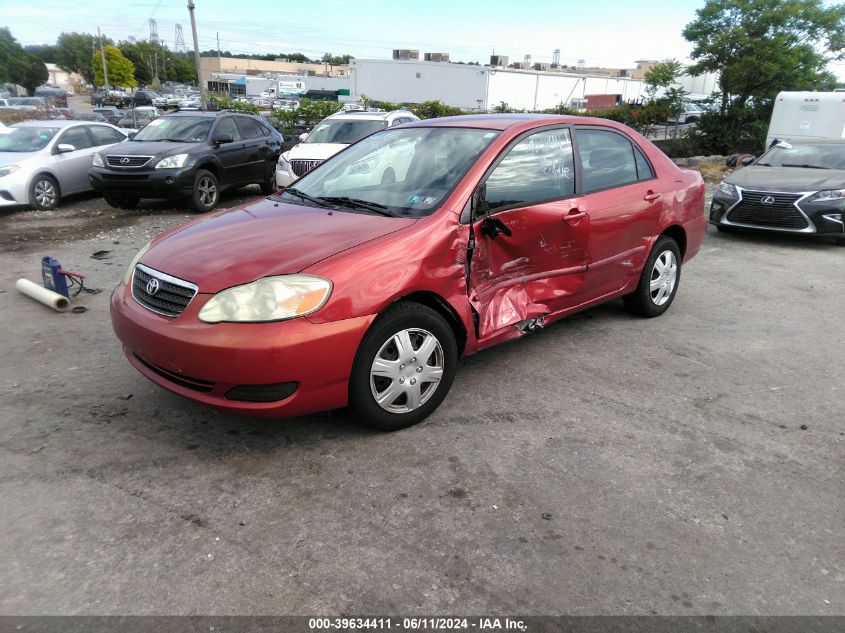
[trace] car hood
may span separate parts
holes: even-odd
[[[40,153],[38,152],[0,152],[0,167],[11,165],[20,165],[22,162],[34,157]]]
[[[812,191],[845,188],[845,170],[836,170],[805,168],[781,167],[768,167],[752,165],[738,170],[726,178],[726,182],[747,189],[769,191]]]
[[[290,150],[286,155],[286,160],[325,160],[349,146],[347,144],[329,143],[299,143]]]
[[[166,156],[189,152],[197,147],[198,143],[153,142],[134,141],[125,141],[117,144],[107,149],[102,153],[126,156],[132,155],[151,156]],[[131,128],[129,132],[135,132]]]
[[[200,293],[215,293],[226,288],[250,282],[266,276],[296,273],[328,257],[363,243],[408,227],[415,223],[417,219],[395,218],[296,205],[266,199],[256,203],[203,217],[168,231],[154,241],[153,246],[141,259],[144,264],[159,271],[198,284]]]

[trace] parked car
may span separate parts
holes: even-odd
[[[149,111],[136,108],[133,110],[125,111],[122,117],[117,124],[118,127],[125,129],[139,130],[145,126],[156,117]]]
[[[202,104],[200,96],[191,96],[189,97],[184,97],[178,101],[178,110],[201,110]]]
[[[280,156],[276,172],[276,181],[279,186],[287,186],[328,158],[355,142],[371,134],[390,127],[420,120],[416,116],[404,109],[390,112],[369,112],[365,111],[339,112],[324,119],[309,133],[302,134],[300,138],[302,142]]]
[[[274,176],[275,163],[281,150],[281,135],[256,116],[220,111],[214,111],[165,114],[150,122],[124,145],[96,154],[90,174],[90,182],[96,190],[101,191],[109,205],[121,208],[133,208],[141,198],[171,198],[188,197],[193,210],[204,212],[212,210],[216,206],[221,191],[253,183],[261,184],[262,193],[269,194],[275,191]]]
[[[67,98],[68,94],[66,90],[60,88],[47,86],[43,86],[36,89],[33,96],[44,98],[47,106],[60,107],[66,108],[68,104]]]
[[[101,107],[97,107],[93,109],[93,113],[98,113],[104,116],[109,123],[116,126],[124,114],[115,106],[103,106]]]
[[[24,110],[46,110],[47,108],[46,100],[42,97],[11,97],[7,99],[9,107]]]
[[[72,194],[90,190],[88,174],[95,151],[106,149],[125,140],[126,136],[115,127],[105,123],[92,123],[81,121],[53,120],[49,121],[27,121],[13,125],[0,136],[0,207],[28,204],[38,209],[52,209],[58,206],[62,198]]]
[[[721,232],[745,229],[795,233],[835,238],[838,243],[845,245],[845,140],[832,140],[778,142],[752,164],[736,171],[723,180],[712,199],[709,219]]]
[[[696,122],[700,119],[704,112],[704,110],[697,105],[690,102],[685,102],[682,111],[676,116],[670,116],[668,120],[670,122],[682,124],[686,124]]]
[[[157,91],[146,89],[138,89],[132,95],[130,101],[130,106],[136,108],[139,106],[156,106],[155,101],[161,98],[161,95]]]
[[[698,172],[680,169],[643,136],[620,124],[602,119],[543,115],[476,115],[418,121],[369,136],[328,160],[273,197],[171,229],[140,250],[111,298],[112,323],[130,363],[148,378],[168,390],[227,412],[267,417],[302,414],[349,405],[358,419],[382,429],[398,429],[421,421],[444,400],[455,375],[458,359],[500,342],[519,338],[571,313],[620,296],[636,314],[655,318],[667,311],[678,291],[682,265],[697,253],[706,229],[703,180]],[[387,155],[399,157],[391,181],[358,180]]]

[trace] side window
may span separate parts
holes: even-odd
[[[235,142],[236,141],[242,140],[242,136],[235,122],[234,117],[225,117],[219,121],[215,134],[230,134]]]
[[[86,149],[93,146],[89,135],[83,126],[76,126],[65,131],[58,140],[58,144],[69,144],[74,146],[76,150]]]
[[[249,139],[261,137],[263,135],[255,122],[250,119],[243,117],[237,117],[237,122],[242,134],[244,138]]]
[[[89,130],[94,139],[94,145],[97,146],[116,143],[123,141],[125,138],[121,133],[114,129],[103,126],[90,126]]]
[[[635,158],[637,169],[638,180],[648,180],[654,178],[654,173],[648,161],[640,149],[635,144],[634,148]]]
[[[620,134],[609,130],[587,129],[581,128],[576,131],[579,155],[583,170],[583,184],[586,192],[594,191],[629,184],[638,180],[638,173],[633,144]]]
[[[518,205],[527,205],[543,201],[566,197],[574,194],[574,171],[572,147],[569,129],[555,129],[535,133],[523,139],[512,147],[486,180],[486,198],[490,211],[507,206]]]
[[[256,122],[256,123],[264,136],[266,136],[270,135],[271,131],[270,129],[267,125],[262,122]]]

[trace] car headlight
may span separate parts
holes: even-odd
[[[826,190],[818,191],[807,199],[808,202],[831,201],[837,201],[845,198],[845,189],[838,189],[836,190]]]
[[[100,167],[105,167],[104,162],[101,154],[99,152],[94,154],[93,161],[93,166]]]
[[[287,171],[289,166],[289,162],[285,156],[284,154],[281,154],[278,159],[277,163],[280,169]]]
[[[0,177],[6,176],[18,170],[20,166],[14,165],[9,165],[7,166],[0,167]]]
[[[350,167],[349,172],[350,175],[357,174],[366,174],[372,172],[375,168],[378,163],[379,162],[377,158],[370,158],[372,159],[357,162]]]
[[[179,168],[183,167],[188,157],[188,153],[184,153],[167,157],[159,161],[155,166],[156,169],[173,168]]]
[[[332,289],[332,283],[324,278],[302,274],[294,274],[263,278],[251,283],[227,289],[218,293],[207,302],[199,312],[199,319],[207,323],[230,322],[263,322],[284,320],[307,315],[321,308],[328,299]]]
[[[738,197],[738,193],[735,186],[729,183],[722,181],[718,187],[718,191],[732,197]]]
[[[140,249],[131,261],[125,273],[123,281],[125,285],[129,286],[133,275],[135,267],[143,256],[147,253],[151,246],[151,241],[150,241]]]

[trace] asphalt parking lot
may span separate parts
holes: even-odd
[[[107,297],[137,249],[156,233],[194,216],[166,201],[131,212],[112,210],[98,197],[85,196],[53,212],[18,211],[0,213],[0,448],[0,551],[0,612],[7,614],[656,614],[845,614],[845,502],[845,388],[843,384],[845,247],[787,237],[708,233],[700,254],[684,269],[678,298],[665,316],[651,320],[632,318],[617,301],[565,320],[528,337],[463,360],[450,396],[423,425],[386,435],[359,427],[342,411],[289,420],[261,421],[223,415],[163,391],[129,367],[110,328]],[[56,314],[14,290],[19,276],[38,281],[41,256],[51,255],[105,292],[76,299],[86,312]],[[223,197],[224,207],[258,196],[254,186]]]

